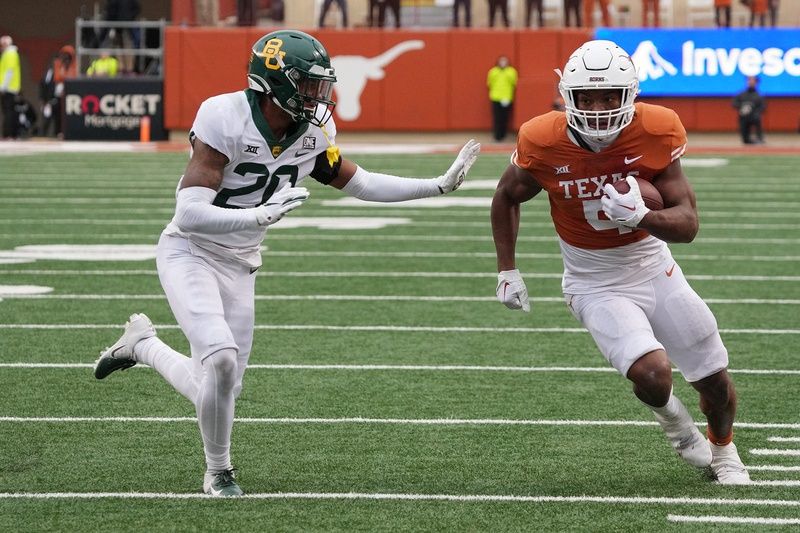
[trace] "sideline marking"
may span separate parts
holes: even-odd
[[[248,364],[247,370],[363,370],[435,371],[475,371],[498,372],[520,372],[524,373],[547,372],[611,373],[617,373],[616,369],[609,367],[537,367],[503,366],[457,365],[426,365],[334,364]],[[66,369],[81,368],[94,368],[94,363],[38,363],[18,362],[16,363],[0,363],[0,368],[62,368]],[[800,370],[778,369],[773,370],[763,369],[728,369],[729,373],[735,374],[768,375],[800,375]],[[133,367],[140,369],[149,369],[148,365],[140,364]],[[679,374],[679,369],[672,369],[672,373]]]
[[[582,334],[589,333],[583,328],[572,328],[544,327],[540,328],[526,327],[467,327],[461,326],[445,327],[368,325],[358,326],[338,326],[307,324],[256,324],[253,329],[258,330],[289,331],[360,331],[373,332],[433,332],[490,333],[567,333]],[[0,329],[47,330],[121,329],[121,324],[0,324]],[[800,335],[800,329],[719,329],[719,333],[728,334]],[[179,325],[157,325],[158,329],[179,329]]]
[[[245,417],[233,419],[237,423],[262,424],[367,424],[449,426],[571,426],[602,427],[648,427],[659,426],[657,421],[618,420],[568,420],[546,419],[531,420],[521,419],[396,419],[353,417],[333,418],[254,418]],[[178,422],[197,422],[196,417],[18,417],[1,416],[0,422],[15,423],[67,423],[112,422],[169,423]],[[757,423],[737,422],[736,427],[751,429],[800,429],[800,423]],[[695,422],[696,426],[705,426],[707,421]]]
[[[672,522],[695,523],[707,523],[718,524],[722,523],[739,524],[768,525],[793,525],[800,524],[800,519],[794,519],[754,517],[709,516],[697,516],[668,514],[667,519]]]
[[[536,496],[489,494],[467,495],[446,494],[392,493],[358,493],[354,492],[332,493],[313,493],[279,492],[277,493],[248,493],[236,499],[293,499],[360,500],[444,501],[467,502],[510,502],[533,503],[599,503],[643,505],[661,504],[666,505],[700,505],[786,507],[800,507],[800,500],[763,499],[749,498],[736,499],[718,498],[613,496]],[[215,497],[201,493],[107,492],[85,493],[38,493],[23,492],[19,493],[0,493],[0,499],[88,499],[109,498],[132,499],[214,499]]]

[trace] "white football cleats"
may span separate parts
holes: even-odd
[[[530,306],[527,289],[525,284],[518,269],[502,271],[498,274],[498,283],[496,289],[496,293],[498,300],[511,310],[521,309],[525,312],[530,312]]]
[[[634,177],[628,176],[625,181],[630,185],[630,190],[624,194],[619,193],[612,185],[606,184],[603,189],[605,193],[601,199],[601,203],[603,210],[611,221],[626,227],[636,228],[646,214],[651,210],[646,207],[637,182]]]

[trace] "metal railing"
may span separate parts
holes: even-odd
[[[117,57],[121,64],[129,66],[138,76],[163,77],[164,34],[166,21],[162,19],[155,21],[108,21],[77,18],[75,26],[76,30],[76,62],[79,75],[84,75],[89,65],[95,58],[106,54]],[[118,39],[124,47],[109,46]],[[125,43],[131,43],[130,47]]]

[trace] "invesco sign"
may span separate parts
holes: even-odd
[[[69,139],[99,139],[139,140],[143,117],[150,117],[151,140],[158,140],[166,138],[166,133],[163,129],[163,109],[162,82],[158,80],[136,79],[102,79],[87,78],[67,80],[65,90],[66,95],[64,109],[66,124],[65,136]]]
[[[773,29],[689,30],[614,30],[598,29],[597,38],[613,40],[629,52],[638,72],[642,96],[730,96],[742,91],[746,76],[760,76],[759,91],[768,96],[800,96],[800,30]]]

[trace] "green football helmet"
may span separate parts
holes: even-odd
[[[261,37],[252,47],[248,71],[248,84],[250,89],[268,94],[275,103],[299,122],[303,121],[320,126],[329,120],[335,104],[331,97],[336,78],[329,55],[321,43],[315,38],[305,33],[294,30],[278,30]]]

